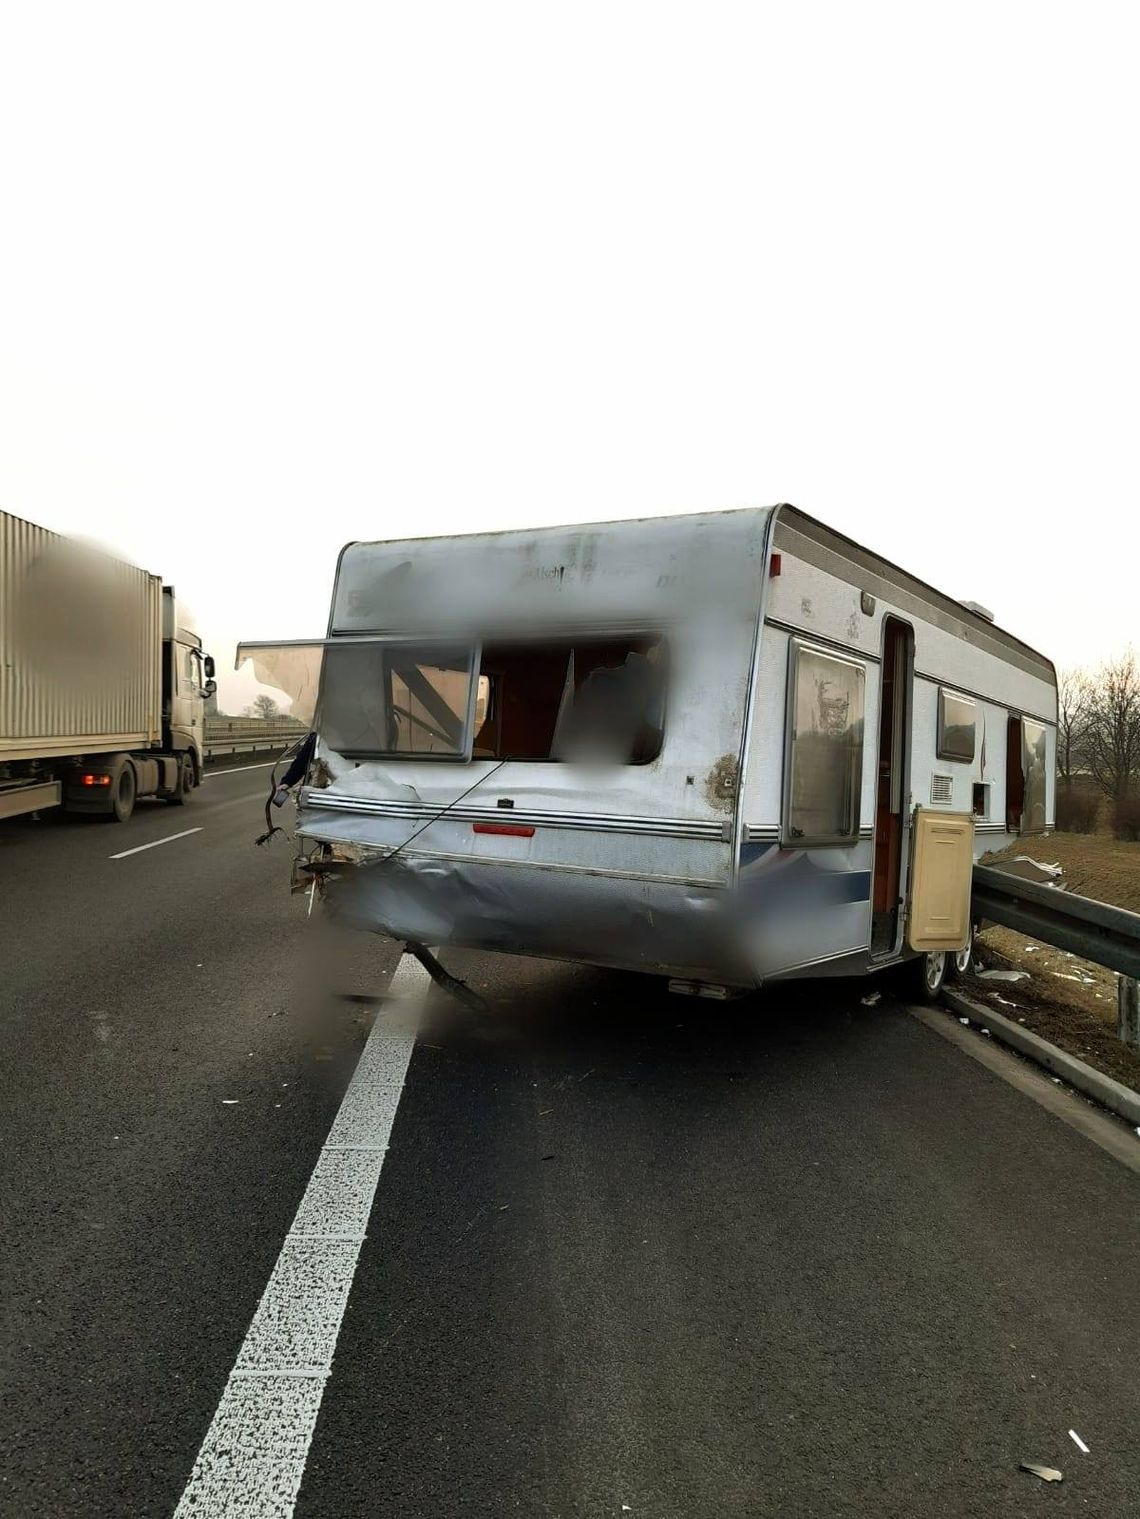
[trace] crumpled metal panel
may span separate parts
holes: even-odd
[[[346,865],[327,880],[326,904],[335,916],[353,926],[430,945],[451,945],[564,959],[650,972],[750,984],[751,978],[731,953],[725,931],[724,891],[568,871],[522,868],[480,861],[461,861],[409,854]]]

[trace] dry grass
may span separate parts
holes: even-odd
[[[1140,913],[1140,842],[1118,842],[1106,833],[1087,835],[1054,833],[1047,837],[1022,840],[1014,848],[995,858],[1022,855],[1047,864],[1060,864],[1065,873],[1065,886],[1072,892]]]

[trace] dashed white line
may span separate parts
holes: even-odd
[[[404,954],[391,981],[389,995],[406,1000],[407,1017],[398,1027],[376,1021],[250,1326],[173,1519],[291,1519],[346,1305],[415,1039],[416,1010],[431,981],[417,960]]]
[[[111,855],[109,859],[116,860],[121,859],[197,833],[204,830],[199,826],[127,850]]]
[[[246,771],[264,768],[272,768],[280,763],[280,758],[273,761],[205,769],[204,775],[208,778],[215,778],[231,774],[239,774]]]

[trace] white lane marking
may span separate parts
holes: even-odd
[[[1085,1454],[1089,1454],[1089,1447],[1085,1444],[1081,1438],[1074,1430],[1070,1429],[1068,1433],[1080,1450]]]
[[[415,1041],[417,1011],[431,979],[418,961],[405,953],[392,978],[388,996],[407,1000],[407,1016],[394,1025],[377,1018],[250,1326],[173,1519],[291,1519],[352,1281]]]
[[[239,774],[246,771],[264,768],[272,768],[280,763],[280,759],[269,762],[259,762],[254,764],[229,766],[220,768],[209,768],[203,772],[205,778],[215,778],[231,774]]]
[[[191,835],[203,831],[201,825],[155,841],[114,854],[108,858],[118,860]]]

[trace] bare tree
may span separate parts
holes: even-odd
[[[1090,683],[1081,747],[1085,761],[1099,787],[1110,799],[1117,801],[1127,796],[1140,777],[1140,668],[1131,648],[1118,658],[1102,665]]]
[[[1088,719],[1091,689],[1090,679],[1082,669],[1075,668],[1060,672],[1058,683],[1057,771],[1060,784],[1067,789],[1072,786],[1074,772],[1084,768],[1085,730]]]
[[[281,716],[280,708],[274,699],[264,694],[260,694],[256,697],[251,705],[245,709],[246,715],[265,720],[275,719]]]

